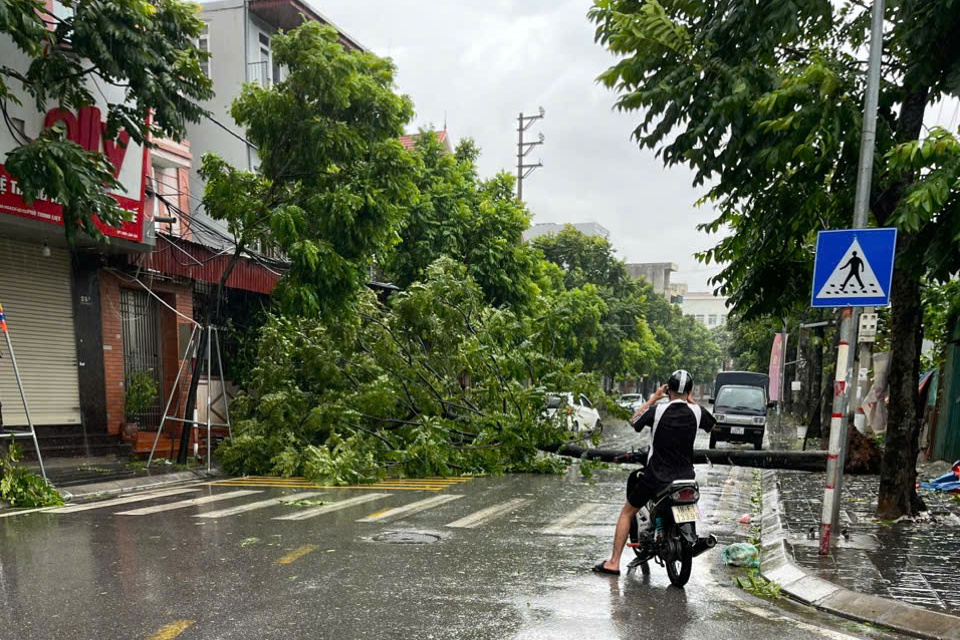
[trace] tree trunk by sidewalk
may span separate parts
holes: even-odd
[[[922,339],[922,310],[919,283],[902,269],[894,269],[891,296],[891,334],[892,354],[889,378],[890,394],[889,416],[885,440],[877,510],[877,518],[893,519],[923,511],[926,507],[914,488],[917,476],[916,465],[920,424],[920,412],[918,388],[920,354]],[[909,242],[909,238],[903,237],[901,247]]]

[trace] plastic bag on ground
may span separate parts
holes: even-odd
[[[759,568],[759,553],[757,549],[754,545],[747,543],[734,543],[724,548],[722,552],[722,558],[725,564],[738,567],[755,568]]]

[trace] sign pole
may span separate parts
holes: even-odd
[[[854,388],[853,365],[854,359],[850,353],[850,345],[856,345],[856,333],[858,310],[855,306],[843,309],[834,386],[834,398],[820,534],[819,555],[828,555],[833,541],[833,532],[838,526],[849,414],[847,410],[850,396]],[[885,4],[883,0],[874,0],[873,6],[869,61],[853,222],[853,229],[866,228],[872,179],[873,162],[875,149],[877,113]]]

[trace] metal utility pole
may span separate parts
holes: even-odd
[[[849,347],[856,344],[858,307],[848,307],[843,310],[840,332],[834,387],[834,400],[827,461],[827,469],[820,532],[819,555],[828,555],[833,541],[832,533],[838,525],[846,447],[846,437],[849,424],[848,404],[854,388],[853,364],[854,359]],[[877,112],[880,76],[884,17],[884,0],[874,0],[873,6],[869,61],[853,222],[853,229],[866,228],[872,179],[873,161],[875,149]]]
[[[533,148],[543,144],[545,139],[543,133],[540,133],[537,140],[532,142],[524,142],[524,133],[536,120],[543,119],[545,115],[544,107],[540,107],[537,115],[527,116],[520,112],[518,118],[517,185],[517,197],[518,201],[523,201],[523,182],[534,170],[543,166],[542,161],[539,161],[535,164],[525,164],[524,160]]]

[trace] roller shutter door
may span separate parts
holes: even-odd
[[[70,256],[66,250],[52,248],[50,257],[41,256],[42,247],[0,238],[0,298],[34,424],[80,424],[80,419],[77,358],[71,287]],[[0,336],[0,397],[4,426],[27,425],[5,339]]]

